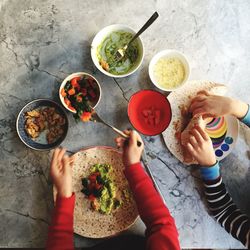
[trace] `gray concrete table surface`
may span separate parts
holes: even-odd
[[[44,97],[58,100],[57,92],[62,79],[71,73],[81,71],[92,72],[100,82],[103,90],[103,96],[98,110],[105,119],[119,128],[124,129],[130,126],[126,113],[128,98],[137,90],[145,88],[153,88],[148,76],[148,64],[153,55],[160,50],[171,48],[178,49],[186,54],[191,64],[191,80],[202,79],[225,83],[230,87],[229,94],[249,103],[250,55],[249,45],[250,41],[250,0],[227,1],[183,0],[114,1],[46,0],[42,1],[34,0],[0,0],[0,163],[0,247],[44,247],[45,245],[52,206],[52,184],[48,177],[49,167],[49,152],[36,152],[25,147],[18,138],[15,129],[16,116],[23,105],[34,99]],[[244,248],[241,244],[225,232],[208,213],[203,196],[199,174],[196,168],[186,167],[173,157],[166,147],[161,136],[144,137],[152,171],[162,191],[170,211],[175,219],[179,233],[181,246],[185,248]],[[156,9],[161,16],[142,36],[145,47],[145,57],[141,68],[132,76],[121,79],[108,78],[94,68],[90,55],[90,45],[94,35],[102,28],[113,23],[124,23],[138,30]],[[224,160],[222,170],[224,180],[235,201],[241,209],[250,215],[250,184],[249,158],[246,156],[249,151],[250,137],[249,130],[242,127],[236,147],[233,153]],[[70,127],[68,135],[63,145],[73,152],[90,145],[114,145],[113,139],[115,135],[111,130],[99,124],[77,124],[69,113]],[[96,243],[75,235],[75,246],[83,246]],[[132,231],[142,233],[144,229],[140,220]]]

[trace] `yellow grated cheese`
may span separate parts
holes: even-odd
[[[183,81],[185,78],[185,69],[183,63],[177,58],[172,57],[174,58],[162,58],[158,60],[153,69],[154,74],[157,84],[161,87],[167,89],[175,88],[179,86]]]

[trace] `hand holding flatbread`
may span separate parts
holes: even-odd
[[[219,117],[227,115],[233,115],[237,117],[238,118],[242,118],[246,113],[248,109],[248,105],[245,103],[235,99],[228,97],[216,95],[213,95],[207,91],[200,91],[196,97],[191,101],[191,104],[189,110],[193,115],[194,116],[198,114],[203,116],[204,117]]]
[[[204,130],[204,128],[202,128],[198,125],[195,125],[191,131],[189,131],[189,136],[185,137],[186,143],[184,147],[186,150],[186,152],[202,166],[211,166],[215,164],[216,163],[216,159],[215,154],[213,148],[212,142],[210,138]]]
[[[182,162],[186,164],[197,164],[198,162],[191,157],[192,156],[187,157],[186,153],[181,143],[181,134],[187,126],[187,131],[192,127],[192,123],[199,123],[202,127],[200,118],[195,118],[188,127],[188,125],[192,117],[192,113],[190,117],[189,109],[192,99],[196,97],[198,93],[202,91],[207,91],[212,95],[216,95],[223,96],[226,92],[228,88],[224,85],[211,82],[203,81],[191,81],[186,84],[180,89],[169,94],[168,99],[171,105],[172,113],[172,118],[171,122],[169,126],[163,133],[163,137],[168,148],[172,154]],[[185,142],[185,134],[182,136]]]

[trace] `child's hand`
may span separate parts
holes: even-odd
[[[190,133],[189,141],[186,145],[186,147],[189,153],[197,160],[200,165],[205,166],[211,166],[215,164],[216,163],[216,159],[215,154],[213,148],[212,142],[210,138],[204,130],[198,126],[194,128],[193,128]]]
[[[74,160],[73,157],[70,157],[64,153],[66,153],[65,149],[56,148],[53,154],[52,162],[51,160],[50,174],[55,185],[59,196],[62,197],[71,197],[72,195],[72,170],[71,166]]]
[[[143,141],[142,140],[139,134],[135,131],[129,131],[128,130],[124,131],[124,133],[130,136],[130,137],[127,142],[125,138],[119,137],[116,138],[115,141],[118,147],[122,147],[123,149],[123,162],[125,166],[126,167],[127,167],[133,164],[140,162],[141,157],[144,147]],[[139,146],[137,145],[137,141],[141,142],[141,145]]]
[[[243,118],[247,112],[249,106],[245,103],[228,97],[213,95],[210,94],[206,91],[200,91],[197,96],[193,99],[190,106],[189,111],[193,113],[193,115],[199,114],[203,115],[204,118],[209,117],[217,117],[227,115],[233,115],[237,117],[238,118]]]

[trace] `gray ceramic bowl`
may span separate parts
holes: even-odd
[[[30,148],[36,150],[44,151],[45,150],[50,150],[54,148],[59,146],[63,141],[65,138],[67,134],[69,124],[67,116],[64,110],[60,105],[53,101],[48,99],[37,99],[33,101],[32,101],[25,105],[19,113],[17,117],[16,124],[16,129],[19,137],[24,144]],[[62,126],[63,130],[63,134],[54,142],[50,144],[49,145],[46,141],[40,142],[34,140],[29,136],[27,134],[25,130],[25,113],[34,109],[40,108],[41,107],[54,107],[59,114],[64,117],[66,123]]]

